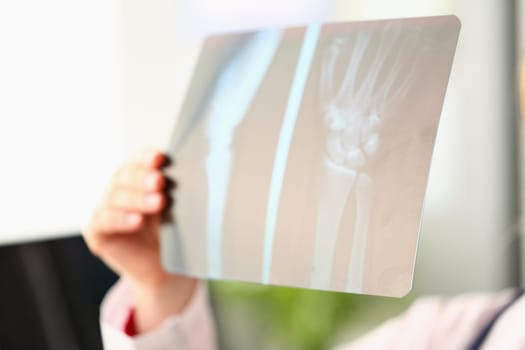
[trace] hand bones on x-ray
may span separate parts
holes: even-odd
[[[387,110],[394,107],[402,101],[414,80],[420,48],[420,42],[417,36],[402,35],[398,29],[390,27],[381,33],[357,33],[353,42],[348,38],[335,38],[326,50],[322,60],[320,83],[320,93],[324,124],[326,128],[325,156],[318,165],[317,208],[317,223],[311,287],[321,289],[329,289],[336,243],[340,229],[343,212],[352,194],[355,201],[355,219],[350,256],[348,264],[346,290],[353,292],[361,292],[369,221],[372,207],[373,189],[373,181],[364,168],[370,156],[378,152],[381,144],[381,127],[388,116]],[[342,60],[344,49],[351,51],[341,83],[336,88],[336,67],[338,62]],[[401,71],[408,66],[408,72]]]

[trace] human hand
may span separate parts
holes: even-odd
[[[123,165],[115,174],[105,197],[93,216],[83,235],[92,253],[102,259],[110,268],[130,282],[135,295],[136,305],[135,313],[137,330],[144,331],[154,327],[169,315],[180,312],[193,293],[196,283],[194,279],[165,272],[160,262],[159,230],[163,213],[171,201],[167,194],[170,181],[162,174],[162,168],[167,162],[167,156],[157,151],[144,152],[140,158]]]

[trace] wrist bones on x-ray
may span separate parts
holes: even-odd
[[[311,284],[312,288],[327,289],[330,285],[335,249],[344,210],[349,200],[354,200],[355,218],[352,236],[351,250],[347,268],[346,290],[356,292],[362,291],[362,285],[369,220],[372,208],[373,190],[373,180],[365,169],[368,159],[379,151],[381,144],[381,128],[384,123],[385,112],[403,99],[412,83],[416,65],[415,61],[410,71],[401,75],[401,67],[407,64],[401,60],[413,54],[413,60],[418,43],[417,37],[400,37],[394,27],[379,37],[370,34],[358,35],[352,43],[346,38],[337,38],[326,49],[322,62],[320,81],[320,94],[326,137],[324,155],[318,165],[316,239]],[[350,47],[352,51],[348,60],[345,73],[337,90],[334,85],[337,77],[335,76],[336,66],[343,57],[342,52]]]

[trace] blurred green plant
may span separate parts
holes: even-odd
[[[223,305],[223,311],[234,304],[245,309],[246,314],[254,315],[246,321],[256,323],[264,327],[257,326],[261,339],[270,337],[278,344],[278,348],[308,350],[329,349],[341,327],[360,315],[376,297],[354,295],[350,294],[258,285],[254,284],[231,282],[211,282],[210,286],[215,302]]]

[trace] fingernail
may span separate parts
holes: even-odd
[[[130,225],[135,225],[139,223],[141,219],[141,215],[136,213],[130,213],[132,214],[127,214],[125,218],[125,222]]]
[[[160,195],[158,194],[151,194],[145,197],[145,203],[148,208],[155,208],[159,206],[162,199]]]

